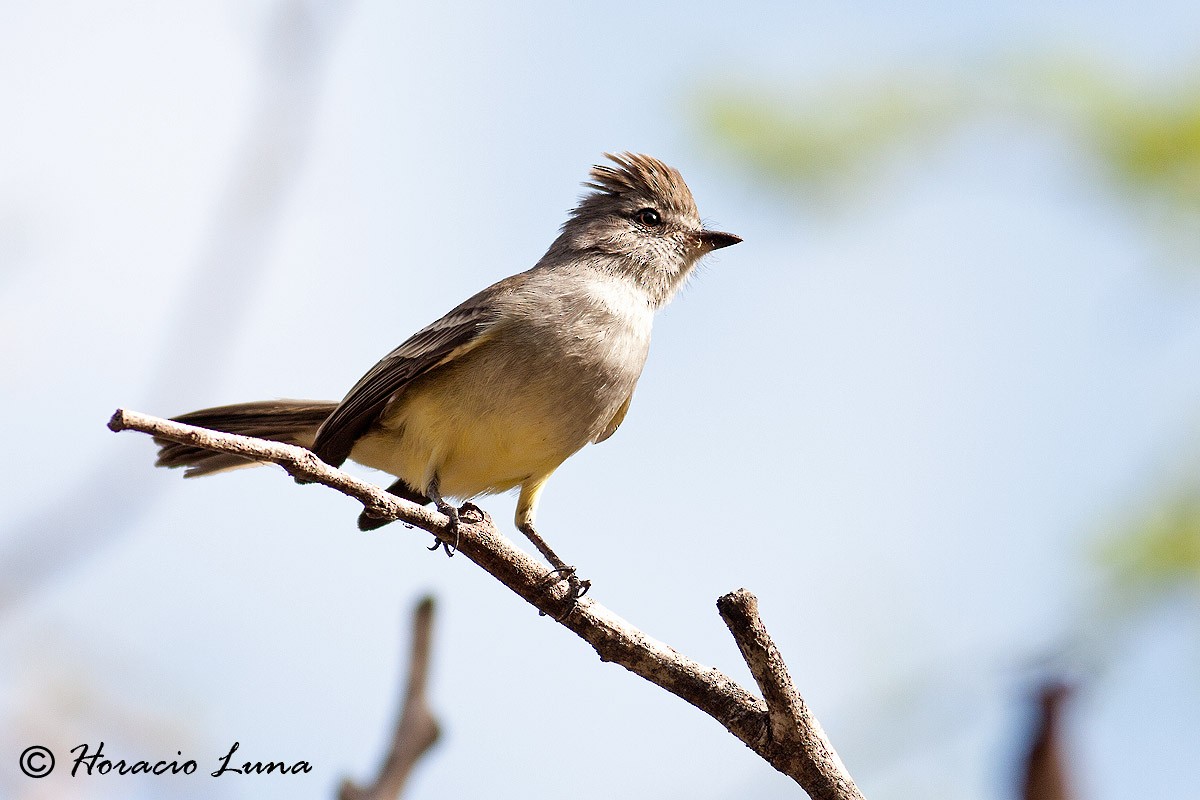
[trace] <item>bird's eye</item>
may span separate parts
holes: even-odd
[[[661,225],[662,221],[658,212],[652,208],[645,208],[638,211],[635,216],[638,222],[648,227],[657,227]]]

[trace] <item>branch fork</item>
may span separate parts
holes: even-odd
[[[456,533],[459,552],[542,612],[590,644],[602,660],[616,663],[704,711],[779,771],[794,779],[813,800],[864,800],[817,721],[794,687],[783,659],[762,622],[754,595],[742,588],[718,599],[717,606],[764,698],[760,700],[718,670],[701,665],[646,634],[590,597],[570,601],[565,580],[548,584],[546,568],[498,532],[489,517],[476,521],[472,515],[463,518]],[[322,484],[357,500],[374,515],[420,528],[453,545],[455,536],[445,515],[391,495],[381,488],[328,465],[302,447],[204,429],[119,408],[107,424],[114,431],[133,430],[170,440],[279,465],[299,481]]]

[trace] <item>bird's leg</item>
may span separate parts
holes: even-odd
[[[530,521],[518,525],[519,530],[524,534],[554,568],[547,574],[547,578],[556,576],[567,581],[569,589],[568,598],[573,601],[583,597],[590,588],[591,582],[587,580],[582,580],[577,576],[575,567],[566,564],[548,545],[545,541],[536,531]]]
[[[446,515],[450,520],[450,529],[454,535],[455,541],[453,546],[436,537],[433,545],[427,549],[435,551],[443,547],[448,557],[452,557],[458,549],[459,537],[460,516],[458,508],[447,502],[440,494],[438,490],[438,480],[436,475],[425,492],[434,503],[438,511]]]
[[[529,481],[523,485],[516,509],[516,526],[538,550],[553,568],[547,575],[548,579],[565,579],[568,584],[568,599],[571,605],[567,613],[574,608],[574,603],[586,593],[590,587],[590,581],[581,580],[576,574],[575,568],[566,564],[549,546],[534,528],[533,522],[538,498],[548,476]]]

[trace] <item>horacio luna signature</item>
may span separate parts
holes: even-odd
[[[75,777],[82,770],[85,775],[100,775],[117,774],[122,775],[145,774],[161,775],[170,774],[194,774],[198,768],[197,761],[190,759],[181,761],[176,759],[151,762],[144,760],[129,762],[124,759],[113,761],[105,757],[103,752],[104,742],[100,742],[94,753],[90,751],[90,746],[85,743],[71,749],[70,753],[78,753],[72,763],[71,776]],[[229,775],[279,774],[283,775],[309,773],[314,769],[307,761],[301,760],[289,763],[282,761],[248,761],[241,764],[231,763],[235,753],[240,748],[240,742],[235,741],[225,755],[220,759],[218,768],[209,774],[213,777]],[[177,756],[182,757],[182,752],[177,750]]]

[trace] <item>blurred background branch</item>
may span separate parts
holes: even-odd
[[[396,800],[401,796],[411,772],[424,753],[436,743],[440,734],[439,725],[428,705],[427,692],[435,607],[433,596],[425,596],[414,609],[408,661],[408,671],[402,703],[388,751],[373,782],[368,786],[361,786],[348,779],[344,780],[338,793],[338,800]]]
[[[1071,789],[1070,764],[1068,736],[1064,720],[1072,691],[1067,685],[1059,683],[1048,683],[1038,691],[1036,699],[1036,720],[1032,728],[1025,760],[1021,794],[1022,800],[1074,800],[1076,796]]]
[[[159,360],[144,396],[148,408],[170,408],[178,405],[177,397],[193,397],[215,381],[248,314],[284,203],[304,165],[324,65],[352,0],[282,0],[273,7],[264,33],[257,95],[238,154],[231,166],[226,188],[216,204],[203,251],[192,265],[186,287],[174,303],[172,324],[159,341]],[[157,497],[158,485],[130,479],[144,463],[132,451],[123,457],[106,452],[97,464],[77,464],[72,457],[64,460],[69,469],[53,497],[29,516],[6,521],[0,533],[0,620],[52,580],[79,567],[135,525]],[[141,303],[160,303],[156,293],[144,292]]]

